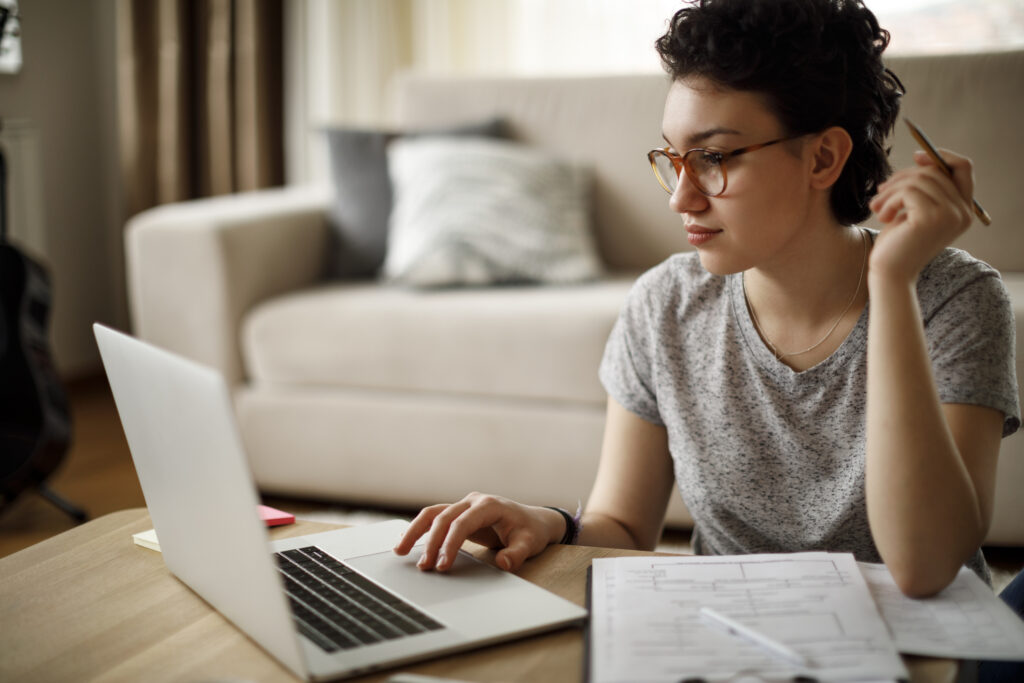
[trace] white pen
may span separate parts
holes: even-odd
[[[799,666],[810,667],[810,662],[803,656],[789,647],[724,615],[709,607],[700,607],[700,615],[704,618],[727,630],[731,634],[744,638],[764,648],[773,654]]]

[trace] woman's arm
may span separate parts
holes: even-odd
[[[888,287],[873,282],[868,350],[866,495],[869,521],[877,548],[903,592],[917,598],[941,591],[982,543],[991,521],[996,465],[1004,416],[994,409],[962,404],[940,404],[926,349],[916,294],[911,287]]]
[[[927,596],[944,589],[983,541],[991,520],[995,473],[1004,416],[997,410],[978,406],[939,403],[916,293],[916,280],[923,267],[970,225],[971,215],[966,199],[972,194],[970,161],[948,153],[944,155],[955,171],[955,183],[923,157],[916,157],[917,167],[899,172],[881,188],[871,207],[885,224],[871,255],[868,278],[871,310],[868,341],[866,492],[869,521],[877,548],[903,592],[912,596]]]
[[[597,479],[582,520],[581,544],[636,549],[652,549],[659,538],[665,511],[674,480],[665,429],[637,417],[609,398],[604,440]],[[524,505],[498,496],[473,493],[456,503],[430,506],[420,512],[394,550],[399,554],[406,555],[420,537],[426,536],[423,553],[418,563],[420,569],[446,571],[453,563],[457,552],[466,539],[500,550],[494,558],[498,566],[509,571],[518,570],[525,561],[561,539],[565,529],[565,521],[559,513],[542,507]]]
[[[653,550],[661,534],[666,508],[675,480],[665,427],[647,421],[630,412],[609,396],[602,454],[597,476],[583,519],[583,531],[580,538],[581,544],[644,550]]]

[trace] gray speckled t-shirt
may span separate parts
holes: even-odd
[[[734,554],[820,550],[851,552],[861,561],[881,562],[868,525],[864,486],[866,363],[868,306],[847,338],[829,358],[800,373],[775,358],[756,332],[745,303],[741,275],[717,276],[704,271],[695,252],[675,255],[638,278],[609,338],[599,376],[610,396],[637,416],[666,427],[678,486],[695,521],[694,548],[699,554]],[[947,249],[927,266],[916,284],[929,350],[941,402],[986,405],[1004,413],[1004,436],[1015,432],[1020,423],[1014,360],[1014,322],[1009,298],[997,271],[960,250]],[[989,573],[980,549],[968,564],[988,582]]]

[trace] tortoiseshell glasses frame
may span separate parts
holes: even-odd
[[[734,157],[753,152],[778,143],[794,139],[802,135],[780,138],[728,151],[720,151],[704,148],[691,148],[681,155],[667,147],[653,149],[647,153],[648,159],[659,183],[666,192],[672,195],[677,185],[680,174],[684,171],[689,179],[702,194],[709,197],[717,197],[725,192],[727,185],[727,174],[724,162]]]

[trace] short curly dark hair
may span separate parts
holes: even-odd
[[[675,81],[698,75],[723,88],[761,93],[790,136],[818,132],[837,125],[847,130],[853,141],[853,151],[831,193],[831,207],[838,222],[849,226],[870,217],[869,200],[892,171],[885,142],[895,123],[904,89],[896,76],[884,66],[881,57],[890,37],[860,0],[695,0],[672,16],[668,30],[655,44],[666,70]]]

